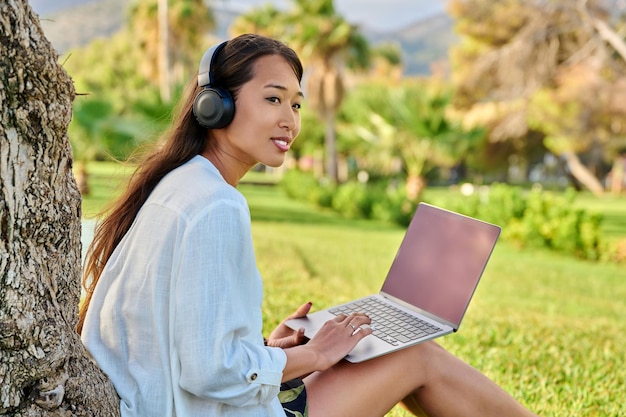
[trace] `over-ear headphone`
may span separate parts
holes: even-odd
[[[213,129],[217,129],[225,127],[231,122],[234,116],[235,107],[233,98],[229,92],[219,87],[213,86],[213,71],[214,61],[219,52],[226,46],[227,41],[209,48],[203,56],[200,63],[198,75],[198,86],[204,87],[195,98],[193,106],[193,112],[200,125],[206,128]]]

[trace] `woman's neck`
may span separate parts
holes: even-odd
[[[252,167],[250,167],[242,161],[235,158],[227,153],[221,152],[217,152],[209,150],[206,150],[199,154],[209,160],[218,170],[226,182],[236,188],[240,180]]]

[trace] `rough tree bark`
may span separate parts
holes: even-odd
[[[71,171],[72,159],[67,132],[74,96],[74,88],[69,77],[57,62],[57,55],[41,30],[38,19],[25,0],[1,0],[0,5],[0,142],[0,414],[18,416],[119,416],[119,401],[110,382],[89,358],[75,330],[80,289],[81,254],[80,231],[80,195]]]

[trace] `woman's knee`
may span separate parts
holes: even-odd
[[[413,346],[406,349],[408,353],[412,356],[417,360],[426,362],[427,364],[431,364],[443,356],[449,354],[443,347],[434,341],[428,341]]]
[[[423,383],[437,377],[441,372],[441,364],[445,363],[446,357],[450,355],[444,348],[434,341],[428,341],[405,349],[402,361],[406,366],[415,366],[414,373],[419,376]]]

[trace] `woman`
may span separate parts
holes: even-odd
[[[243,175],[259,162],[274,167],[281,165],[300,128],[302,66],[295,52],[280,42],[257,35],[242,35],[206,52],[201,63],[198,80],[192,84],[185,95],[183,107],[164,143],[147,156],[131,179],[129,187],[98,226],[88,253],[85,272],[86,300],[80,314],[79,331],[92,356],[112,380],[120,396],[122,416],[282,416],[286,415],[335,416],[381,416],[401,401],[417,415],[516,416],[532,415],[491,381],[432,342],[426,343],[359,364],[350,364],[341,360],[361,339],[371,334],[366,314],[354,314],[330,320],[318,334],[305,345],[303,331],[294,332],[282,324],[263,343],[261,318],[262,284],[253,253],[248,206],[236,187]],[[303,304],[291,317],[306,316],[312,304]]]

